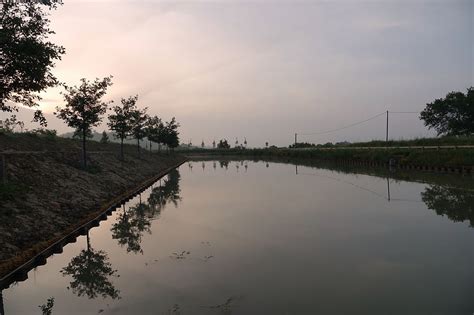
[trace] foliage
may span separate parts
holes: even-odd
[[[227,140],[225,139],[221,139],[217,145],[217,148],[220,149],[230,149],[230,146]]]
[[[8,132],[10,133],[14,132],[17,127],[22,131],[24,127],[24,122],[18,120],[16,116],[17,115],[11,115],[10,118],[5,119],[2,123],[2,121],[0,121],[0,129],[4,131],[4,132]]]
[[[139,140],[143,139],[146,135],[146,124],[148,119],[148,115],[146,114],[147,108],[145,108],[141,110],[140,109],[136,109],[131,112],[131,117],[130,121],[131,125],[131,134],[135,139]]]
[[[36,107],[41,99],[37,93],[59,84],[57,78],[51,73],[55,60],[59,60],[65,52],[64,48],[48,41],[48,36],[55,33],[49,27],[49,21],[45,9],[56,9],[59,2],[52,0],[50,1],[7,1],[2,3],[0,15],[0,111],[12,112],[18,110],[18,103],[28,107]],[[37,110],[34,115],[34,120],[46,126],[46,121],[41,111]]]
[[[417,146],[453,146],[470,145],[474,145],[474,136],[441,136],[443,137],[429,138],[417,138],[409,140],[391,140],[387,141],[381,140],[375,140],[367,142],[362,142],[350,143],[343,146],[350,147],[380,147]]]
[[[82,140],[83,136],[83,134],[81,130],[75,130],[73,133],[72,138],[74,139],[78,139]],[[87,130],[85,133],[86,140],[87,139],[91,139],[93,138],[93,134],[92,130]]]
[[[100,143],[105,144],[107,144],[109,141],[109,137],[106,131],[103,131],[101,141],[100,139]]]
[[[300,142],[293,144],[288,147],[291,148],[304,148],[315,147],[316,145],[312,143],[303,142],[299,143]],[[268,143],[266,143],[266,146],[268,146]]]
[[[189,150],[193,153],[204,153],[207,155],[229,155],[259,157],[306,159],[310,159],[322,161],[338,161],[342,160],[351,161],[360,161],[382,163],[387,163],[392,158],[396,158],[400,164],[409,165],[444,166],[462,167],[474,165],[474,149],[470,148],[448,149],[414,149],[408,148],[366,149],[347,148],[343,149],[303,149],[299,150],[279,148],[275,148],[269,149],[253,149],[243,150],[231,148],[226,150],[198,149]]]
[[[153,116],[148,118],[148,120],[146,124],[146,135],[149,141],[155,142],[156,143],[163,144],[163,139],[162,141],[163,135],[164,125],[162,121],[159,117],[155,116]]]
[[[427,104],[425,109],[420,113],[420,119],[424,120],[425,125],[437,131],[438,135],[470,135],[474,134],[474,86],[468,89],[466,94],[459,92],[452,92],[447,94],[445,98],[437,99],[431,103]]]
[[[37,128],[39,129],[35,129],[28,131],[28,134],[38,136],[42,136],[47,138],[54,139],[57,137],[57,131],[53,129]]]
[[[121,99],[121,106],[114,106],[112,109],[114,113],[108,116],[109,121],[108,124],[109,128],[114,132],[115,137],[121,139],[121,157],[123,160],[123,142],[127,137],[131,135],[132,130],[131,119],[132,113],[136,108],[136,103],[138,99],[138,95],[130,96],[130,97]]]
[[[164,144],[168,146],[169,148],[173,149],[179,146],[179,134],[178,129],[180,125],[176,121],[175,117],[173,117],[170,121],[166,123],[163,132],[163,140]]]
[[[107,77],[101,80],[97,79],[95,81],[91,82],[82,77],[80,87],[75,86],[73,87],[65,86],[66,93],[63,94],[66,103],[65,108],[57,107],[56,116],[65,121],[68,125],[68,126],[85,133],[88,132],[92,132],[91,127],[96,126],[102,121],[102,115],[106,112],[108,104],[101,101],[102,97],[106,94],[108,87],[112,85],[111,78],[113,77]]]
[[[102,98],[106,93],[108,87],[112,85],[111,78],[113,77],[106,77],[102,80],[96,79],[95,81],[91,82],[83,78],[79,87],[74,86],[74,87],[65,86],[66,93],[64,95],[63,93],[66,104],[64,108],[57,107],[56,116],[65,121],[69,127],[71,127],[82,134],[83,150],[83,164],[86,168],[86,136],[92,132],[92,127],[98,125],[102,121],[102,117],[106,112],[108,103],[102,102]]]
[[[41,310],[42,311],[42,315],[50,315],[52,314],[52,310],[54,306],[54,297],[50,297],[52,298],[48,298],[47,303],[42,305],[38,306]]]

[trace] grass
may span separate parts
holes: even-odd
[[[367,142],[362,142],[352,143],[345,146],[353,147],[357,146],[366,147],[380,147],[387,146],[391,147],[402,146],[455,146],[470,145],[474,145],[474,136],[461,136],[457,137],[453,136],[444,136],[446,137],[430,138],[417,138],[409,140],[389,140],[388,142],[380,140],[374,140]]]

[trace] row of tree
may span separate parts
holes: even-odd
[[[172,150],[179,145],[179,134],[178,129],[179,125],[176,121],[174,117],[168,122],[163,122],[158,116],[151,116],[147,114],[147,108],[140,109],[137,105],[138,95],[121,99],[121,104],[111,108],[112,112],[108,117],[108,126],[116,138],[120,140],[120,157],[124,159],[123,146],[124,140],[131,137],[137,140],[137,148],[139,156],[140,154],[140,141],[146,137],[151,142],[156,142],[159,146],[164,145]],[[63,95],[66,103],[63,108],[57,107],[56,116],[66,122],[68,126],[75,129],[75,134],[80,136],[82,140],[82,161],[85,168],[87,166],[86,143],[86,139],[92,132],[92,128],[97,126],[102,122],[103,118],[107,111],[108,107],[112,102],[105,102],[101,100],[106,94],[108,87],[112,85],[112,77],[107,77],[101,80],[97,79],[92,82],[85,79],[81,79],[81,85],[72,87],[65,86],[66,91]]]
[[[108,89],[112,84],[112,77],[108,77],[91,82],[85,79],[81,79],[81,84],[77,86],[68,86],[60,82],[51,71],[57,61],[65,52],[65,48],[48,41],[48,36],[55,33],[49,27],[48,11],[55,8],[63,2],[54,0],[46,1],[6,1],[0,7],[0,112],[14,112],[18,110],[20,104],[26,107],[37,107],[41,98],[38,93],[48,88],[63,84],[65,88],[64,98],[65,102],[65,108],[57,108],[56,116],[65,121],[67,125],[75,129],[75,134],[82,138],[82,156],[83,166],[87,165],[86,152],[86,139],[92,132],[92,128],[97,126],[101,123],[110,103],[102,101]],[[172,149],[178,146],[179,142],[178,133],[178,124],[174,118],[168,122],[163,122],[158,116],[149,116],[146,109],[139,109],[137,105],[138,95],[121,100],[121,105],[112,107],[112,114],[108,116],[109,120],[108,125],[116,137],[121,140],[121,155],[123,159],[123,140],[129,137],[136,138],[140,152],[140,141],[146,137],[160,146],[164,145]],[[48,125],[41,111],[37,110],[34,115],[34,120],[44,126]],[[10,119],[5,121],[6,127],[11,128],[18,126],[23,129],[23,124],[18,124],[14,115]]]

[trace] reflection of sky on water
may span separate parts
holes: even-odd
[[[470,294],[474,288],[472,216],[473,194],[464,177],[462,185],[441,175],[426,183],[405,181],[395,174],[375,176],[348,173],[299,165],[297,173],[295,165],[260,162],[224,160],[220,161],[189,162],[119,209],[98,227],[90,230],[90,249],[101,254],[105,278],[97,277],[96,289],[96,296],[67,289],[76,278],[60,272],[88,250],[87,237],[80,237],[76,243],[66,246],[63,254],[50,257],[47,264],[29,273],[29,279],[3,291],[5,314],[22,314],[39,313],[38,305],[44,304],[50,296],[55,298],[53,314],[86,314],[90,313],[117,314],[341,314],[380,314],[381,309],[397,314],[459,314],[472,312],[473,306]],[[95,283],[86,281],[89,290]]]

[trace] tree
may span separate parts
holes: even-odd
[[[474,134],[474,87],[470,87],[465,94],[461,92],[452,92],[447,94],[445,98],[437,99],[431,103],[427,104],[425,109],[420,113],[420,119],[424,120],[424,124],[431,129],[435,129],[439,135],[451,135],[455,136],[462,135],[470,135]]]
[[[15,131],[16,127],[19,127],[21,132],[23,131],[24,126],[24,122],[18,120],[16,116],[17,115],[11,115],[11,117],[4,120],[3,124],[0,127],[0,129],[4,130],[4,131],[13,133]]]
[[[201,146],[203,149],[205,145],[204,140],[202,140]]]
[[[137,108],[135,108],[131,111],[130,116],[131,134],[137,141],[137,150],[139,158],[140,156],[140,140],[144,138],[146,135],[146,126],[148,119],[148,115],[146,114],[147,108],[145,108],[141,110]]]
[[[228,143],[226,139],[221,139],[217,145],[217,148],[220,149],[230,149],[230,145]]]
[[[162,121],[159,117],[155,116],[151,117],[149,117],[147,122],[146,125],[146,136],[150,142],[153,142],[158,143],[160,146],[161,140],[161,134],[164,127]],[[151,150],[151,143],[150,144],[150,152]]]
[[[89,132],[91,132],[91,128],[98,125],[102,121],[102,117],[106,112],[108,104],[101,101],[102,97],[106,94],[107,88],[112,85],[111,78],[113,77],[107,77],[101,80],[97,79],[95,81],[91,82],[83,78],[81,80],[81,85],[72,87],[65,86],[66,93],[63,94],[66,102],[66,107],[62,108],[56,107],[57,112],[55,113],[57,117],[63,120],[71,127],[82,134],[82,162],[85,169],[87,165],[86,146],[86,137]]]
[[[104,130],[102,134],[102,139],[101,137],[100,143],[105,144],[107,144],[109,141],[109,137],[106,131]]]
[[[121,106],[115,106],[112,108],[113,114],[109,115],[108,118],[109,122],[108,123],[110,130],[112,130],[116,138],[119,138],[121,142],[120,149],[120,156],[122,160],[124,159],[123,146],[124,139],[131,135],[132,127],[131,122],[131,118],[132,112],[136,107],[136,103],[138,99],[138,95],[127,98],[121,98]]]
[[[172,150],[174,150],[174,148],[178,147],[179,143],[179,134],[178,129],[180,125],[176,121],[175,117],[173,117],[170,122],[167,122],[164,127],[163,133],[163,137],[164,143],[165,144]]]
[[[0,111],[7,112],[18,111],[18,104],[28,107],[36,107],[41,99],[37,93],[59,84],[57,78],[51,73],[55,60],[60,60],[65,51],[63,47],[48,41],[48,36],[55,33],[48,28],[50,22],[47,18],[46,8],[50,10],[57,8],[58,1],[46,0],[44,1],[3,1],[1,5],[0,20],[1,25],[0,30]],[[41,111],[37,110],[34,115],[34,120],[45,126],[46,121]]]

